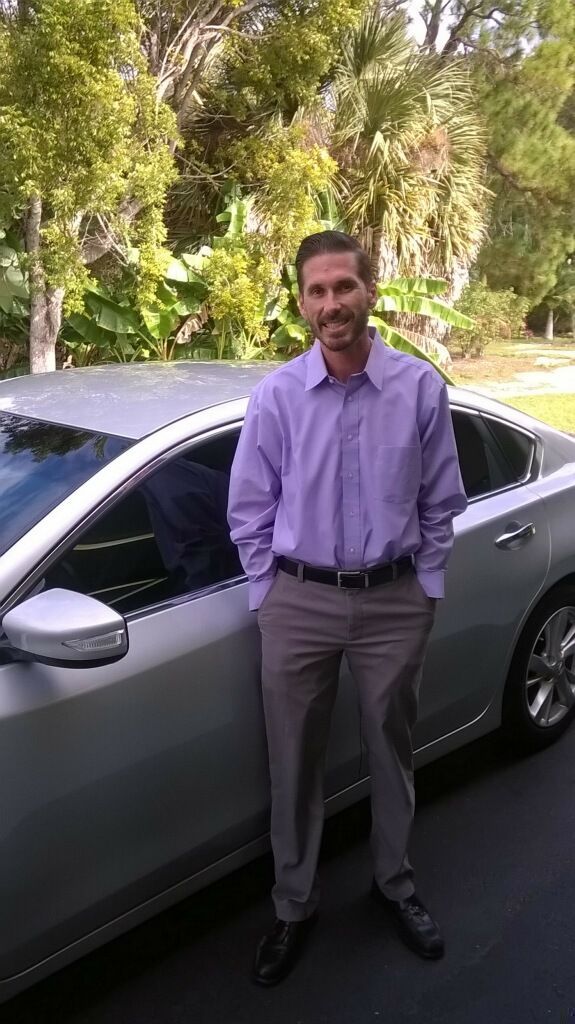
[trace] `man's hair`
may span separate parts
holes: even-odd
[[[298,287],[302,292],[303,276],[303,268],[306,262],[315,256],[336,253],[350,252],[355,254],[357,270],[362,281],[368,286],[372,284],[374,280],[373,269],[368,254],[356,239],[342,231],[326,230],[308,236],[302,240],[295,259]]]

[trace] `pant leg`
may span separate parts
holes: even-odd
[[[262,635],[262,685],[271,781],[271,835],[276,881],[272,894],[278,919],[289,921],[303,920],[311,915],[320,900],[317,867],[324,820],[324,797],[323,786],[326,750],[332,709],[336,695],[342,653],[335,640],[337,630],[330,621],[333,615],[318,598],[317,585],[299,582],[281,572],[272,591],[260,611],[259,622]]]
[[[434,617],[435,602],[426,597],[414,574],[408,574],[394,582],[360,593],[355,609],[357,619],[352,640],[346,648],[350,669],[358,687],[364,739],[368,750],[371,782],[372,830],[371,838],[376,882],[385,895],[393,899],[407,898],[414,890],[413,872],[406,854],[413,820],[415,801],[413,776],[412,731],[417,716],[418,694],[425,652]]]

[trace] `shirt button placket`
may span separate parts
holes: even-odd
[[[361,527],[359,501],[359,404],[357,391],[346,396],[343,407],[342,433],[343,437],[342,450],[344,556],[344,567],[351,569],[359,568],[361,561]]]

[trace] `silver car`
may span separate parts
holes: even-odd
[[[259,636],[254,614],[248,612],[247,584],[225,524],[228,475],[250,390],[271,367],[262,364],[175,363],[72,370],[0,383],[0,870],[0,998],[6,998],[260,854],[266,848],[268,820],[267,758],[259,690]],[[575,440],[506,407],[465,390],[452,389],[451,402],[463,478],[471,502],[458,520],[446,600],[440,604],[426,666],[415,738],[419,766],[504,724],[513,738],[534,748],[552,741],[565,729],[575,713]],[[327,810],[329,814],[365,796],[369,785],[354,686],[344,666],[334,715],[326,777]]]

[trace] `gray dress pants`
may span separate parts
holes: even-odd
[[[295,922],[311,916],[319,901],[317,866],[324,819],[323,777],[331,714],[336,695],[341,659],[345,652],[358,691],[364,739],[368,750],[371,780],[372,842],[375,879],[386,897],[404,899],[414,891],[413,873],[406,854],[415,809],[411,732],[417,716],[417,700],[423,660],[434,617],[435,601],[427,597],[413,572],[389,583],[362,590],[348,590],[295,578],[280,571],[257,614],[262,636],[262,683],[272,791],[271,833],[276,882],[272,894],[278,919]]]

